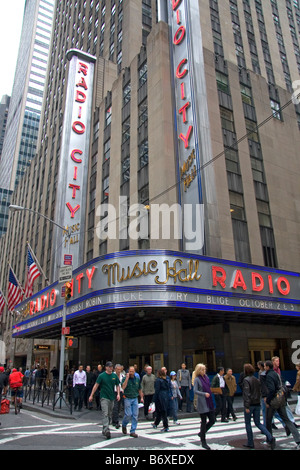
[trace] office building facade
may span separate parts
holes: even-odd
[[[16,67],[9,112],[7,118],[7,125],[0,166],[0,187],[13,191],[36,153],[45,81],[47,76],[47,67],[52,28],[54,0],[27,0],[25,4],[22,29],[18,57]]]
[[[66,1],[56,4],[47,88],[42,115],[41,134],[36,156],[13,196],[13,203],[32,209],[59,223],[57,191],[61,173],[62,143],[68,125],[64,120],[69,86],[68,50],[95,58],[92,110],[89,129],[79,111],[81,95],[76,97],[78,119],[68,124],[75,133],[84,129],[90,134],[84,223],[69,225],[69,237],[61,240],[66,254],[84,238],[83,263],[73,267],[73,296],[67,307],[67,322],[73,336],[79,337],[79,349],[68,352],[70,362],[94,363],[111,358],[126,365],[137,362],[141,368],[148,361],[157,369],[161,363],[175,369],[185,360],[191,370],[200,361],[206,362],[211,372],[220,364],[240,370],[244,362],[280,356],[283,368],[292,369],[293,346],[299,335],[299,244],[299,105],[295,86],[299,73],[300,6],[297,1],[217,0],[191,2],[183,0],[157,1]],[[25,257],[12,248],[28,238],[51,285],[41,275],[34,297],[19,305],[15,323],[7,316],[7,333],[13,328],[13,341],[36,344],[59,341],[62,309],[61,284],[57,282],[56,227],[35,214],[22,212],[10,216],[9,237],[2,241],[3,253],[9,254],[15,269],[23,282]],[[72,208],[80,206],[72,203],[81,190],[73,167],[73,181],[66,186]],[[82,155],[77,147],[69,155],[79,172]],[[85,95],[83,75],[78,74],[78,89]],[[56,346],[47,359],[53,365],[58,356]],[[33,361],[35,352],[33,347],[27,362]],[[26,356],[16,349],[18,358]]]

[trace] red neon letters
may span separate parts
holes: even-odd
[[[176,15],[176,21],[178,28],[175,34],[173,39],[173,43],[175,47],[179,47],[184,44],[186,37],[186,29],[185,25],[181,25],[181,13],[178,8],[181,4],[182,0],[172,0],[172,8]],[[186,149],[189,148],[189,142],[192,135],[193,127],[189,122],[188,115],[188,109],[191,103],[188,100],[186,103],[179,107],[178,114],[182,115],[183,124],[188,124],[187,133],[179,132],[179,139],[182,140]],[[188,60],[185,56],[185,58],[181,60],[176,69],[176,77],[178,80],[182,80],[188,75],[189,71],[187,67],[184,66],[188,65]],[[180,98],[183,102],[186,98],[185,87],[185,83],[181,81],[180,86]]]
[[[290,284],[287,278],[282,276],[274,279],[270,274],[266,275],[265,278],[260,274],[256,272],[251,272],[251,287],[253,292],[259,292],[266,288],[269,294],[274,294],[274,285],[280,294],[284,296],[288,295],[290,291]],[[247,291],[248,287],[245,280],[241,270],[236,269],[232,280],[231,281],[231,285],[227,286],[226,281],[226,277],[227,275],[225,269],[219,266],[212,266],[212,279],[214,287],[220,286],[224,289],[228,287],[235,289],[241,288],[243,291]]]
[[[58,291],[54,289],[38,297],[34,300],[30,302],[29,307],[29,314],[32,315],[42,312],[46,309],[53,307],[57,304],[58,296]],[[78,274],[75,279],[70,282],[71,286],[71,296],[73,296],[75,292],[81,294],[82,282],[85,278],[88,284],[88,289],[93,289],[93,278],[97,268],[94,265],[92,268],[88,269],[84,272]]]
[[[82,62],[78,62],[78,74],[81,75],[79,79],[76,84],[75,96],[74,103],[81,103],[78,107],[77,118],[72,124],[71,128],[73,132],[79,136],[84,136],[86,131],[86,127],[82,120],[83,107],[86,102],[88,89],[87,83],[85,77],[88,77],[89,69],[88,65]],[[83,157],[83,152],[80,148],[76,148],[71,150],[70,157],[72,161],[75,164],[73,170],[73,181],[77,180],[79,175],[80,167],[84,159],[78,157]],[[72,191],[70,194],[72,199],[76,199],[77,191],[80,191],[81,186],[73,183],[68,183],[68,188]],[[74,208],[70,202],[66,202],[66,206],[70,212],[70,217],[74,218],[76,213],[80,208],[80,204],[77,204]]]

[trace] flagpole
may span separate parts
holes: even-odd
[[[5,304],[8,309],[8,312],[12,314],[13,313],[8,307],[8,302],[4,294],[3,293],[2,289],[0,289],[0,294],[3,298]],[[1,324],[2,322],[2,314],[0,314],[1,320]]]
[[[8,307],[8,302],[6,298],[3,293],[2,289],[0,289],[0,293],[2,296],[4,300],[7,307]]]
[[[47,283],[47,285],[50,285],[49,279],[47,278],[36,257],[28,241],[27,240],[27,244],[28,248],[38,267],[40,272],[41,272],[45,279]]]

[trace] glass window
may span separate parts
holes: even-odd
[[[107,108],[105,115],[105,125],[107,126],[111,123],[112,113],[112,107],[110,106],[111,107]]]
[[[232,132],[235,132],[234,124],[234,120],[232,111],[228,110],[224,108],[220,107],[221,122],[222,128],[228,130]]]
[[[280,105],[277,101],[271,100],[270,101],[270,105],[273,113],[273,117],[279,120],[281,120],[281,116]]]
[[[227,93],[229,93],[229,87],[228,80],[228,76],[219,72],[216,72],[216,76],[217,84],[218,89]]]

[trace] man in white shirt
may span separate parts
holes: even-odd
[[[120,384],[120,400],[117,400],[117,386],[115,386],[115,391],[114,389],[115,395],[115,399],[114,406],[112,414],[112,425],[117,429],[120,427],[119,418],[121,407],[124,403],[123,394],[123,390]],[[123,371],[123,366],[120,364],[116,364],[115,367],[115,372],[119,379],[120,383],[121,384],[124,377],[125,377],[125,373]]]
[[[220,389],[220,393],[214,393],[215,401],[216,404],[215,413],[216,418],[218,414],[221,413],[221,422],[228,422],[226,415],[227,412],[226,407],[226,397],[228,393],[228,388],[224,378],[224,367],[220,366],[217,370],[217,374],[213,378],[211,382],[211,389]]]
[[[78,407],[78,411],[81,411],[83,406],[84,394],[86,386],[86,374],[84,370],[82,365],[80,365],[78,370],[74,372],[73,378],[74,400],[74,410],[77,410],[77,406]]]

